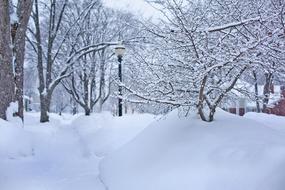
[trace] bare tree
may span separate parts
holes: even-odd
[[[12,24],[13,28],[12,29],[12,38],[14,50],[13,51],[14,55],[15,75],[15,84],[16,90],[15,99],[18,103],[18,111],[17,115],[23,119],[24,119],[23,111],[24,109],[23,98],[23,94],[24,72],[24,67],[25,47],[26,41],[25,39],[26,35],[27,27],[32,9],[32,0],[24,0],[26,1],[19,0],[18,3],[16,13],[18,18],[19,19]]]
[[[90,115],[91,112],[96,103],[99,102],[103,104],[108,94],[105,93],[105,77],[106,51],[110,54],[110,50],[102,49],[103,50],[93,52],[89,54],[85,55],[80,59],[73,66],[73,71],[70,77],[61,82],[69,94],[70,93],[74,99],[84,110],[86,115]],[[101,6],[97,6],[89,12],[80,29],[82,31],[78,35],[78,41],[76,46],[86,46],[91,43],[99,43],[103,41],[112,41],[116,35],[110,35],[110,21],[112,17],[106,9]],[[71,42],[75,39],[71,38],[69,39]],[[80,14],[79,12],[76,14]]]
[[[234,88],[239,78],[248,70],[256,67],[260,60],[258,56],[260,50],[266,52],[263,47],[268,45],[274,35],[283,35],[283,30],[281,22],[276,21],[280,14],[280,10],[273,14],[266,8],[275,3],[280,6],[280,2],[254,0],[254,1],[211,0],[207,1],[166,0],[164,1],[154,1],[164,17],[159,24],[155,23],[143,23],[145,31],[149,32],[146,38],[148,51],[136,51],[140,53],[147,53],[138,58],[140,63],[145,63],[148,72],[144,73],[147,77],[137,77],[144,86],[144,90],[135,89],[127,85],[125,87],[131,96],[137,96],[145,101],[149,101],[176,106],[185,106],[196,110],[203,121],[213,121],[216,109],[220,106],[223,100]],[[267,34],[268,27],[269,23],[275,23],[275,29],[272,36]]]
[[[39,84],[41,115],[40,121],[45,122],[49,121],[48,113],[50,110],[50,105],[53,92],[62,79],[66,78],[72,74],[72,67],[75,62],[87,54],[104,49],[110,45],[114,45],[117,43],[107,42],[108,43],[103,42],[94,44],[89,44],[84,47],[77,47],[78,37],[81,32],[79,29],[84,20],[92,8],[99,5],[99,1],[94,1],[80,2],[84,4],[83,9],[79,10],[81,14],[75,15],[74,22],[70,25],[66,25],[66,23],[70,18],[71,14],[73,13],[73,9],[72,5],[79,3],[75,0],[73,3],[66,0],[53,0],[47,4],[43,1],[35,0],[35,5],[33,15],[33,17],[35,32],[31,29],[30,31],[32,38],[28,40],[30,44],[33,48],[37,57],[37,64]],[[48,16],[40,22],[40,11],[46,11]],[[72,36],[74,40],[70,42],[65,41]],[[48,24],[48,28],[43,27],[44,24]],[[43,7],[39,6],[43,4]]]

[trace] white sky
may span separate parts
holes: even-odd
[[[143,16],[148,18],[151,17],[158,17],[158,11],[156,10],[143,0],[103,0],[104,3],[109,7],[116,8],[116,9],[129,11],[139,16]]]

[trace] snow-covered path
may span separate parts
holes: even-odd
[[[0,160],[0,190],[77,190],[81,189],[88,190],[102,190],[106,189],[99,177],[99,163],[105,154],[127,141],[151,121],[154,116],[146,116],[151,120],[141,124],[134,130],[127,130],[132,132],[126,133],[124,129],[132,127],[132,123],[129,118],[122,119],[128,121],[118,122],[116,121],[110,122],[114,117],[108,115],[99,119],[98,117],[88,118],[82,117],[73,122],[70,118],[63,120],[55,119],[48,124],[39,124],[35,117],[26,121],[25,131],[29,133],[32,146],[32,154],[25,154],[14,156],[9,155],[8,157]],[[113,127],[116,123],[120,125],[130,124],[127,126],[121,126]],[[108,117],[108,121],[104,121],[104,117]],[[101,126],[104,124],[112,126]]]
[[[1,172],[0,177],[0,189],[7,190],[25,189],[30,190],[34,189],[41,190],[59,190],[66,189],[73,190],[83,189],[87,190],[96,189],[100,190],[105,188],[97,177],[99,173],[98,166],[100,159],[95,155],[91,155],[86,145],[75,128],[68,125],[62,125],[48,135],[42,135],[38,134],[34,136],[34,156],[25,157],[13,159],[8,159],[0,163],[1,171],[5,171],[5,173]],[[14,183],[16,179],[18,183]]]
[[[81,115],[75,116],[66,116],[51,115],[51,122],[43,124],[38,123],[39,114],[26,115],[25,128],[18,127],[17,123],[0,120],[0,190],[107,190],[163,190],[184,189],[207,190],[284,190],[285,144],[285,118],[263,114],[248,114],[244,117],[236,116],[219,110],[216,115],[216,120],[211,123],[201,122],[194,113],[186,118],[179,117],[179,111],[175,110],[155,121],[154,115],[143,114],[129,115],[122,117],[114,117],[109,113],[95,114],[89,117]]]

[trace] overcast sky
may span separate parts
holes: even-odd
[[[122,10],[126,10],[132,12],[137,15],[147,17],[156,17],[158,16],[158,12],[147,3],[143,0],[103,0],[103,1],[107,6],[118,9]]]

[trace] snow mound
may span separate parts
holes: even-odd
[[[18,122],[14,123],[5,121],[0,119],[0,159],[13,159],[19,157],[25,157],[33,155],[33,151],[30,134],[25,131],[24,130],[20,125]]]
[[[118,150],[105,157],[100,166],[101,173],[101,177],[110,190],[166,190],[183,189],[208,190],[284,190],[285,184],[285,135],[258,122],[231,114],[218,110],[215,121],[211,123],[201,122],[195,114],[186,118],[179,118],[176,110],[161,119],[154,122],[144,130],[136,137]]]
[[[72,125],[77,131],[82,140],[87,144],[90,151],[94,154],[101,157],[113,151],[129,141],[140,132],[153,121],[155,116],[150,114],[143,114],[125,115],[121,117],[114,117],[110,112],[104,112],[99,114],[93,114],[87,117],[86,116],[82,116],[76,119],[72,124]]]
[[[24,128],[16,127],[14,123],[0,120],[0,190],[30,190],[34,189],[39,190],[78,190],[80,189],[89,190],[93,189],[100,190],[106,189],[99,176],[99,170],[98,165],[102,158],[96,155],[102,156],[126,143],[140,132],[153,121],[155,116],[147,114],[124,115],[123,117],[114,117],[111,113],[105,112],[103,113],[93,114],[87,117],[80,114],[74,116],[69,114],[58,115],[50,113],[50,123],[39,123],[39,113],[25,113],[25,124]],[[33,148],[32,154],[29,145],[30,140]],[[29,154],[33,155],[26,158],[22,157]]]
[[[81,115],[80,115],[72,122],[72,126],[75,126],[81,128],[81,130],[86,130],[86,133],[88,130],[92,130],[92,131],[96,129],[96,130],[106,125],[109,121],[113,119],[113,115],[111,113],[107,112],[103,112],[101,113],[94,113],[89,116]]]
[[[271,114],[262,113],[248,112],[243,116],[249,119],[251,119],[268,126],[269,127],[273,129],[274,129],[285,132],[285,117],[283,116],[279,116]]]

